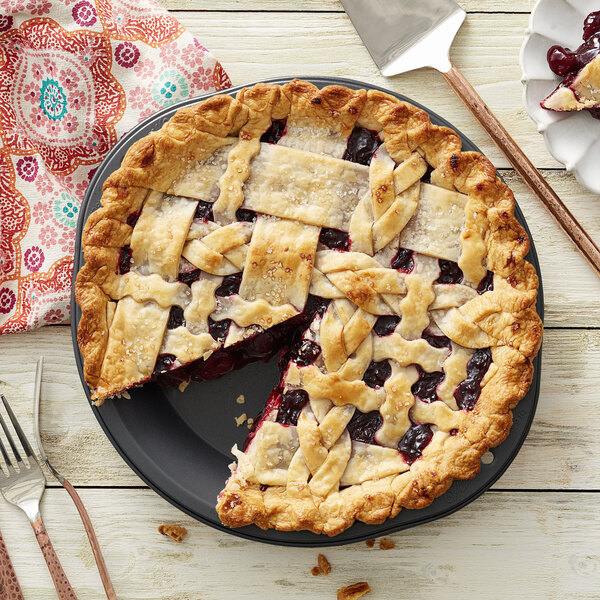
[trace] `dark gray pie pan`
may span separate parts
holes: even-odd
[[[91,407],[102,428],[118,452],[143,481],[172,504],[198,520],[219,530],[252,540],[281,545],[307,547],[340,545],[385,535],[446,516],[473,501],[497,481],[513,460],[525,439],[533,419],[539,394],[541,361],[539,353],[534,362],[534,377],[529,391],[514,411],[514,423],[506,440],[492,451],[494,458],[490,464],[482,464],[480,473],[471,480],[454,482],[450,490],[423,510],[402,510],[398,516],[379,525],[368,525],[359,522],[334,538],[303,532],[264,531],[255,526],[231,529],[221,525],[215,510],[216,499],[229,474],[228,466],[233,460],[230,450],[234,442],[241,446],[248,432],[245,426],[237,427],[233,419],[244,411],[251,418],[259,412],[278,379],[276,360],[255,363],[217,380],[191,384],[184,392],[151,384],[130,391],[131,399],[109,399],[100,407]],[[125,135],[108,154],[95,173],[81,206],[77,231],[74,275],[84,262],[81,246],[82,227],[90,214],[99,207],[103,183],[109,174],[118,168],[128,148],[136,141],[162,126],[180,108],[197,102],[211,95],[193,98],[166,108],[142,122]],[[317,77],[302,77],[320,87],[337,83],[355,89],[378,89],[427,110],[433,123],[455,128],[436,114],[408,98],[370,84],[348,79]],[[76,333],[81,313],[73,295],[71,324],[75,357],[82,383],[89,400],[91,395],[83,378],[82,359],[77,344]],[[540,274],[538,258],[532,241],[528,259]],[[459,132],[465,150],[479,150],[470,140]],[[540,281],[537,311],[543,317],[543,295]],[[516,206],[516,217],[530,235],[521,210]],[[281,84],[293,78],[281,77],[264,81]],[[232,96],[248,83],[226,91]],[[236,404],[236,398],[244,393],[245,405]]]

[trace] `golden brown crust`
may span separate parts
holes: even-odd
[[[486,376],[478,402],[458,432],[426,447],[421,458],[413,463],[407,472],[347,487],[324,498],[312,494],[307,486],[293,490],[274,485],[263,491],[259,485],[246,482],[233,474],[218,501],[217,510],[223,523],[235,527],[256,523],[259,527],[292,530],[305,529],[334,536],[358,520],[377,524],[406,508],[423,508],[448,489],[454,479],[472,478],[478,470],[482,454],[505,439],[512,422],[511,410],[526,393],[532,378],[532,360],[541,344],[542,324],[535,310],[538,282],[534,268],[524,259],[529,249],[529,239],[514,216],[515,196],[498,177],[492,164],[479,153],[461,151],[460,139],[453,130],[433,125],[425,112],[379,91],[350,90],[341,86],[330,86],[321,90],[306,82],[296,80],[281,87],[264,83],[239,92],[236,99],[219,95],[197,105],[180,110],[163,128],[131,146],[120,169],[111,175],[103,188],[102,207],[91,216],[84,230],[83,243],[86,264],[78,274],[74,291],[83,313],[77,333],[87,382],[93,388],[98,382],[107,345],[112,302],[105,291],[116,273],[120,247],[129,244],[132,229],[126,220],[140,208],[148,188],[169,193],[175,180],[193,163],[206,158],[229,141],[226,137],[238,133],[241,139],[255,140],[267,129],[271,121],[293,114],[341,135],[347,135],[356,124],[380,132],[391,158],[400,163],[417,152],[433,167],[431,183],[468,195],[460,267],[476,282],[485,275],[485,267],[494,273],[494,291],[478,296],[464,305],[454,326],[458,335],[477,329],[486,340],[492,340],[492,364]]]

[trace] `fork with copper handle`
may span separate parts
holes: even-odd
[[[3,538],[0,532],[0,597],[3,600],[25,600],[15,572]]]
[[[116,595],[106,565],[102,552],[88,513],[78,493],[68,480],[63,477],[52,465],[47,457],[42,444],[39,428],[40,412],[41,383],[43,364],[43,357],[40,357],[37,364],[35,381],[34,398],[34,436],[37,442],[39,455],[48,468],[70,495],[78,511],[88,538],[108,600],[117,600]]]

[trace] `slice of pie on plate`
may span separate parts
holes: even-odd
[[[457,133],[431,124],[425,112],[384,93],[331,86],[321,89],[297,79],[285,85],[257,84],[232,96],[215,96],[179,111],[158,131],[135,143],[105,184],[101,207],[89,217],[82,236],[86,263],[76,278],[76,297],[82,311],[78,332],[86,379],[97,403],[151,380],[172,386],[214,377],[280,352],[281,378],[254,424],[243,449],[232,449],[237,461],[217,503],[217,512],[225,525],[313,531],[335,536],[357,520],[378,524],[405,508],[423,508],[448,489],[453,480],[474,477],[484,453],[507,437],[512,421],[512,409],[525,394],[532,379],[532,361],[541,343],[542,325],[535,309],[538,281],[534,268],[524,260],[530,241],[514,216],[515,198],[483,155],[462,151]]]
[[[583,42],[575,51],[556,45],[550,48],[547,55],[547,60],[552,71],[563,78],[557,88],[540,104],[544,108],[555,111],[575,111],[595,109],[600,108],[600,11],[588,15],[584,22]]]

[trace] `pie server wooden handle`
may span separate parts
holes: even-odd
[[[15,572],[3,538],[0,532],[0,598],[3,600],[25,600]]]
[[[531,190],[537,196],[567,235],[584,256],[597,273],[600,274],[600,250],[569,210],[527,157],[470,84],[453,64],[448,72],[440,71],[444,78],[487,132],[494,142],[503,153]]]

